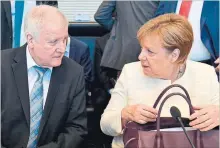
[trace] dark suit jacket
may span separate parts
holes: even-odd
[[[112,79],[114,79],[116,80],[117,75],[117,71],[113,69],[105,67],[100,66],[101,61],[105,47],[106,44],[110,36],[110,34],[107,34],[101,37],[96,39],[95,46],[94,64],[94,69],[95,81],[94,83],[95,87],[105,88],[103,89],[107,91],[112,88],[113,88],[115,84]]]
[[[90,53],[88,45],[87,45],[79,40],[75,39],[74,37],[70,37],[71,41],[70,42],[70,49],[69,58],[73,59],[75,61],[79,64],[84,68],[85,77],[86,81],[87,84],[92,82],[93,78],[92,71],[92,62],[90,57]]]
[[[112,137],[103,134],[100,128],[100,122],[101,116],[108,103],[111,96],[109,92],[108,93],[109,89],[113,88],[114,86],[113,82],[110,80],[115,79],[116,79],[117,73],[117,71],[109,68],[104,68],[100,66],[100,64],[103,53],[106,43],[109,38],[110,34],[106,34],[106,35],[96,39],[95,46],[94,66],[94,81],[92,89],[92,96],[91,96],[93,103],[94,108],[94,112],[92,117],[93,121],[91,133],[93,133],[94,136],[95,134],[94,140],[97,145],[103,145],[106,147],[111,147],[111,145]]]
[[[96,115],[100,115],[98,116],[100,117],[98,121],[100,121],[101,115],[109,102],[110,96],[109,90],[113,88],[115,84],[117,77],[117,70],[105,67],[101,67],[100,64],[103,53],[106,43],[109,38],[110,34],[107,34],[99,38],[97,38],[95,45],[95,50],[94,65],[95,77],[93,85],[92,96],[93,103],[95,108]]]
[[[12,48],[12,39],[13,35],[12,20],[11,9],[11,5],[10,1],[1,1],[1,50],[6,49]],[[53,6],[58,7],[58,2],[56,1],[36,1],[36,5],[39,5],[44,4]]]
[[[1,50],[4,49],[12,48],[12,23],[11,6],[10,1],[1,1]]]
[[[203,43],[208,50],[211,55],[213,63],[219,56],[219,1],[204,1],[200,22],[201,34],[201,39]],[[167,13],[175,13],[177,4],[177,1],[161,1],[158,7],[158,9],[156,13],[156,16]]]
[[[44,148],[79,148],[86,134],[87,119],[86,114],[86,105],[84,85],[84,81],[83,68],[72,60],[66,57],[63,57],[61,66],[53,68],[46,101],[44,108],[44,113],[42,117],[38,137],[38,146]],[[26,55],[26,45],[19,48],[5,50],[1,51],[3,64],[1,64],[1,118],[1,145],[7,148],[17,148],[26,147],[28,142],[30,129],[30,110],[28,84],[27,66]]]

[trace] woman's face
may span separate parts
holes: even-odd
[[[172,72],[173,68],[174,65],[172,61],[173,61],[171,53],[166,49],[163,48],[159,37],[156,35],[151,35],[144,38],[141,44],[142,48],[141,52],[139,56],[139,61],[140,59],[143,70],[144,74],[151,77],[162,78],[167,79],[165,78],[169,78],[169,77]]]

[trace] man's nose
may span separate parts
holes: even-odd
[[[67,43],[61,42],[58,47],[57,49],[57,53],[58,52],[64,53],[66,50],[66,44]]]

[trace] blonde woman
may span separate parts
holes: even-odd
[[[142,124],[149,122],[155,122],[158,109],[152,107],[156,99],[163,89],[172,84],[179,84],[186,88],[190,95],[192,104],[197,112],[189,116],[189,107],[185,100],[180,97],[171,97],[165,104],[161,114],[164,117],[171,116],[169,110],[172,105],[176,106],[180,109],[182,116],[191,119],[190,125],[193,128],[199,129],[202,131],[207,131],[219,125],[219,86],[214,67],[204,64],[187,60],[193,41],[193,33],[192,28],[188,21],[182,16],[174,14],[165,14],[151,20],[141,27],[137,34],[138,39],[141,46],[142,50],[139,56],[139,62],[136,62],[125,65],[115,87],[108,105],[103,114],[101,120],[101,128],[104,133],[108,135],[114,136],[112,144],[112,148],[119,148],[123,147],[122,135],[123,133],[123,126],[129,121],[133,121]],[[172,92],[183,92],[179,88],[175,88],[169,91]]]

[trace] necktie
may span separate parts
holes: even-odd
[[[179,14],[186,17],[187,19],[188,17],[191,6],[192,2],[192,0],[186,0],[188,1],[184,0],[183,0],[181,4],[181,5],[180,9]]]
[[[24,6],[24,2],[23,0],[21,1],[16,0],[15,3],[15,14],[14,29],[14,34],[13,47],[15,48],[20,46],[20,39],[21,29],[23,14]]]
[[[37,144],[37,138],[39,130],[40,124],[41,119],[43,111],[43,77],[47,69],[35,66],[34,67],[37,72],[38,76],[38,77],[31,91],[30,98],[30,134],[27,148],[36,148]]]

